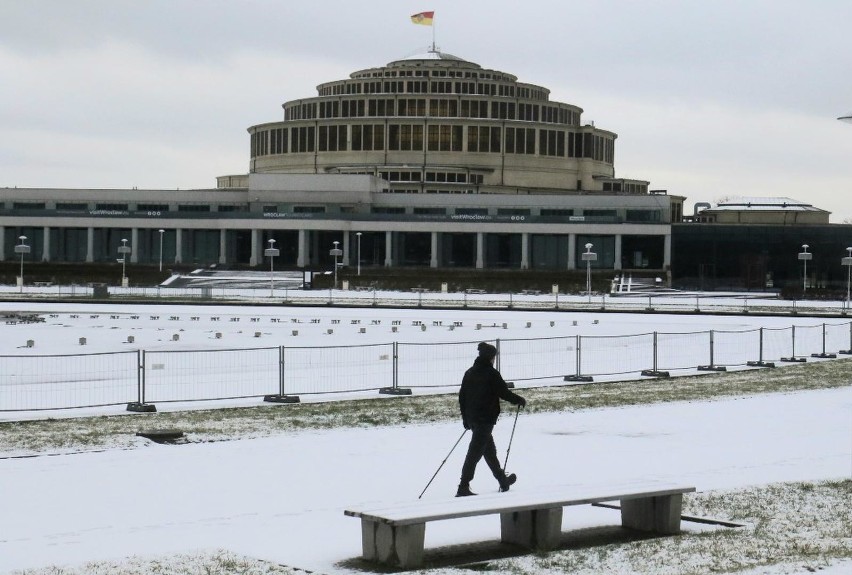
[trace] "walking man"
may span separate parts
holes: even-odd
[[[500,412],[500,398],[522,408],[526,405],[525,399],[509,390],[499,371],[494,368],[493,364],[497,354],[497,348],[485,342],[478,343],[479,354],[472,367],[465,372],[459,394],[459,402],[464,428],[472,430],[472,435],[463,467],[456,497],[476,495],[470,489],[470,481],[474,478],[475,469],[480,459],[484,458],[492,473],[498,481],[501,493],[507,491],[517,478],[515,474],[507,475],[500,465],[492,433]]]

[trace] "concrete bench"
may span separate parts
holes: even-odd
[[[431,501],[418,501],[385,508],[371,509],[346,509],[343,514],[361,519],[363,559],[383,564],[414,569],[422,564],[424,547],[425,527],[426,522],[484,515],[499,514],[501,525],[501,541],[537,550],[551,550],[558,546],[561,536],[563,507],[620,500],[622,527],[663,534],[676,534],[680,532],[682,494],[695,491],[695,487],[651,482],[606,486],[569,486],[533,493],[515,492]]]

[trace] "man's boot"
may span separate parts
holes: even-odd
[[[517,478],[516,474],[513,473],[508,475],[504,475],[502,479],[498,479],[500,486],[499,492],[504,492],[509,491],[511,485],[512,485],[516,482]]]
[[[471,491],[468,483],[461,483],[458,488],[456,497],[475,496],[473,495],[477,495]]]

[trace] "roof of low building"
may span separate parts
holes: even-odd
[[[810,204],[790,198],[784,197],[735,197],[719,201],[710,211],[781,211],[824,212],[825,211]]]

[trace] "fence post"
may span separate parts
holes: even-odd
[[[849,324],[849,348],[846,350],[842,350],[838,352],[841,354],[848,355],[852,355],[852,321],[850,321]]]
[[[702,371],[726,371],[726,367],[722,366],[715,366],[715,345],[714,330],[710,330],[709,333],[710,359],[710,365],[700,366],[702,365],[697,366],[697,370]]]
[[[671,376],[668,371],[662,371],[658,370],[658,335],[656,331],[653,334],[653,343],[652,347],[653,349],[652,353],[653,357],[652,360],[653,368],[649,370],[641,370],[641,376],[662,377],[666,378]]]
[[[581,344],[582,337],[576,334],[575,339],[576,343],[575,348],[576,372],[574,375],[564,376],[563,381],[588,382],[592,382],[594,379],[590,376],[585,376],[581,375],[581,350],[582,342]]]
[[[806,358],[797,358],[795,353],[796,327],[795,325],[791,326],[792,338],[792,352],[790,357],[786,358],[779,358],[783,362],[796,362],[801,363],[806,362]]]
[[[379,389],[379,394],[392,395],[411,395],[413,391],[409,388],[400,388],[398,378],[399,369],[398,348],[398,342],[393,342],[392,347],[393,362],[392,385],[391,387],[384,387]]]
[[[279,346],[278,351],[278,375],[279,393],[264,396],[263,401],[271,403],[281,403],[285,404],[300,403],[300,398],[298,395],[292,396],[287,396],[285,393],[285,369],[286,365],[285,360],[285,346]]]
[[[157,412],[155,405],[145,403],[145,378],[146,374],[145,361],[145,350],[137,350],[136,355],[137,379],[138,401],[128,403],[126,407],[126,411],[141,413]]]
[[[827,359],[836,358],[836,354],[832,353],[826,353],[826,325],[824,322],[822,325],[822,353],[812,353],[810,357],[817,358],[823,358]]]
[[[772,362],[764,362],[763,357],[763,336],[764,328],[760,326],[759,331],[759,359],[756,361],[747,361],[747,365],[753,367],[763,367],[774,368],[775,364]]]

